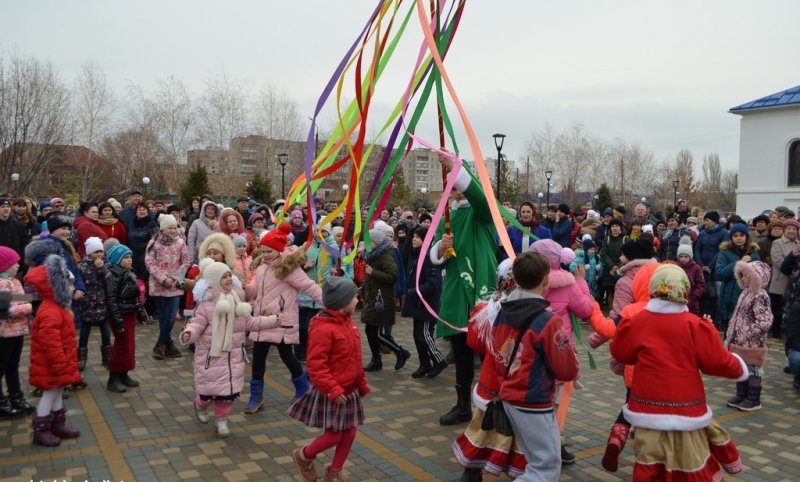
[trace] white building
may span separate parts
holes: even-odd
[[[740,129],[740,148],[736,212],[746,219],[752,217],[767,209],[772,209],[778,206],[785,206],[794,211],[800,207],[800,85],[732,108],[729,112],[741,116]]]

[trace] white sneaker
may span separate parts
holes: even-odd
[[[209,422],[208,408],[202,408],[195,403],[195,412],[197,420],[201,423],[205,424]]]
[[[223,438],[228,438],[231,434],[229,430],[226,417],[222,419],[216,419],[217,433],[218,437]]]

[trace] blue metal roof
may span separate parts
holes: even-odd
[[[800,105],[800,86],[796,86],[789,89],[767,96],[746,103],[732,108],[728,111],[734,113],[741,111],[772,108],[777,107],[783,107],[791,105]]]

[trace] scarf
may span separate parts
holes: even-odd
[[[114,225],[119,221],[118,218],[113,215],[104,218],[102,217],[99,218],[98,223],[105,226],[110,226]]]
[[[168,236],[160,232],[159,233],[159,240],[163,247],[164,246],[169,246],[175,243],[178,238],[174,237]]]
[[[226,292],[221,292],[218,296],[212,320],[212,336],[210,354],[211,357],[218,357],[222,355],[222,352],[230,352],[232,347],[233,330],[235,322],[236,312],[236,306],[240,302],[238,297],[234,291]]]

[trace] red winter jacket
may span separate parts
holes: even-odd
[[[508,377],[500,384],[500,400],[529,411],[548,411],[553,409],[553,397],[557,380],[573,381],[578,375],[578,363],[573,345],[561,319],[546,310],[549,304],[544,298],[536,297],[520,291],[514,291],[503,304],[493,330],[493,347],[498,356],[496,367],[496,375],[501,381],[505,374],[507,366],[512,363]],[[520,330],[527,330],[522,338],[514,360],[509,360]]]
[[[70,310],[58,304],[55,299],[56,295],[48,279],[48,262],[29,271],[25,278],[25,282],[34,286],[42,301],[34,319],[31,334],[29,383],[33,386],[45,390],[63,387],[80,382],[81,378],[77,363],[77,348],[74,319]]]
[[[340,394],[348,395],[357,389],[362,397],[370,393],[362,363],[361,341],[359,332],[349,315],[339,312],[325,309],[313,318],[310,323],[307,359],[308,377],[315,387],[331,401],[335,400]]]
[[[92,220],[85,216],[80,216],[72,223],[76,231],[76,248],[81,259],[86,256],[85,245],[86,240],[92,237],[97,237],[104,241],[108,238],[105,232],[100,226],[98,222]]]

